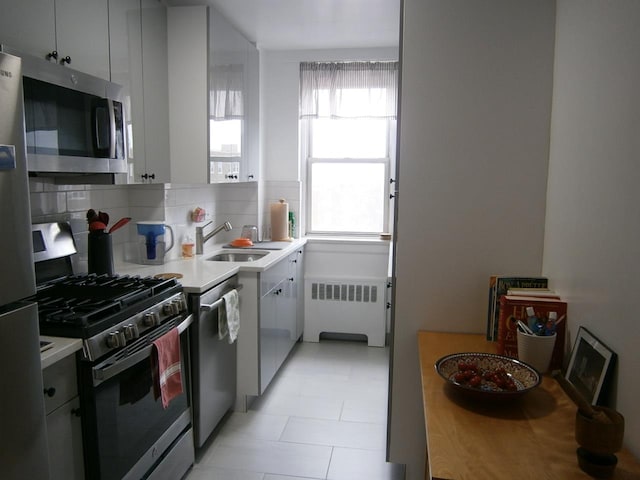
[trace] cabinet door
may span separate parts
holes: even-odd
[[[240,179],[245,182],[258,181],[259,177],[259,53],[257,47],[245,39],[246,57],[246,74],[245,81],[246,85],[245,106],[246,115],[245,128],[243,134],[243,138],[245,146],[240,169]]]
[[[170,182],[168,78],[167,39],[167,8],[157,0],[140,0],[139,19],[132,11],[128,17],[130,37],[131,110],[131,128],[133,164],[133,174],[128,181],[135,183],[157,183]],[[138,21],[140,38],[137,36]]]
[[[295,279],[295,292],[294,290],[295,298],[296,336],[296,340],[302,336],[304,327],[304,252],[302,247],[295,254],[293,265],[293,275]]]
[[[127,156],[129,167],[129,174],[128,183],[134,183],[134,165],[137,158],[144,160],[144,141],[142,87],[142,74],[141,70],[142,54],[141,19],[140,0],[109,0],[110,57],[111,73],[111,81],[123,87],[122,93],[124,101],[127,142]]]
[[[84,478],[83,455],[82,436],[79,403],[79,397],[77,396],[70,401],[66,403],[48,415],[46,419],[47,425],[50,472],[50,480],[80,480]]]
[[[72,398],[78,395],[76,368],[75,356],[71,355],[64,358],[43,370],[42,373],[46,415],[57,409],[62,405],[66,403]]]
[[[0,18],[0,43],[12,48],[44,59],[48,53],[56,50],[55,31],[55,7],[54,0],[22,0],[3,2]]]
[[[258,100],[259,62],[257,49],[218,12],[211,7],[209,23],[209,117],[208,121],[209,141],[210,183],[218,183],[258,181],[259,140],[257,135],[259,118]]]
[[[277,298],[278,348],[277,364],[279,368],[286,359],[297,339],[296,334],[296,285],[294,276],[287,276],[282,283],[282,290]]]
[[[260,353],[260,395],[264,392],[276,373],[279,366],[278,361],[279,356],[278,325],[278,298],[282,291],[282,281],[260,298],[259,331]]]
[[[169,65],[168,74],[170,119],[169,120],[171,175],[171,182],[192,184],[207,183],[207,147],[208,143],[207,112],[207,49],[208,11],[206,6],[181,6],[168,8],[168,57]]]
[[[68,56],[71,60],[71,67],[77,70],[106,79],[110,79],[109,58],[109,47],[108,0],[55,0],[56,42],[59,60]]]

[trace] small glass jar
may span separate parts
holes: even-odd
[[[195,244],[194,239],[192,235],[187,233],[183,236],[181,245],[182,257],[186,259],[194,257],[194,250]]]

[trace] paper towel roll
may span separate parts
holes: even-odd
[[[271,227],[271,239],[274,241],[278,241],[289,240],[288,229],[288,219],[289,207],[285,200],[280,198],[279,203],[273,203],[270,205]]]

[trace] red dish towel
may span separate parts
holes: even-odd
[[[180,348],[180,341],[178,329],[175,328],[153,342],[151,357],[151,361],[154,391],[154,395],[156,399],[161,397],[163,408],[168,408],[169,402],[183,391],[181,375]]]

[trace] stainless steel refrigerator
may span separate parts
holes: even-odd
[[[49,479],[43,387],[41,372],[37,304],[20,300],[35,293],[35,285],[27,171],[25,151],[21,63],[19,58],[0,52],[0,473],[4,480]]]

